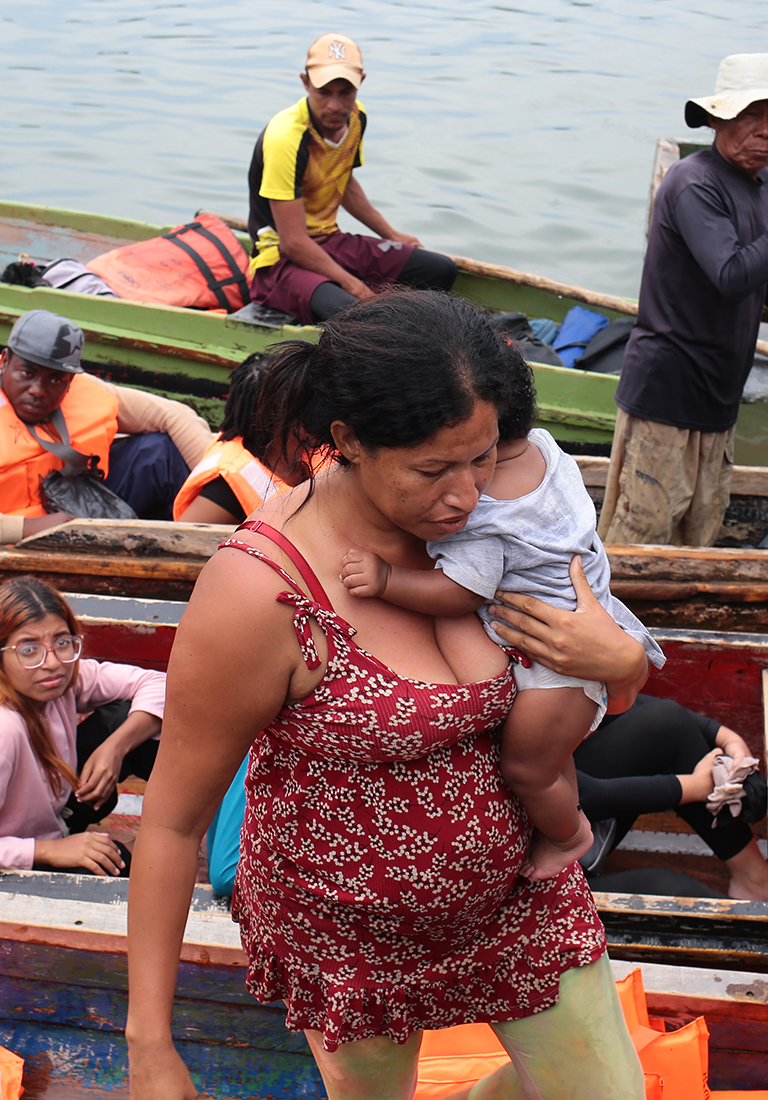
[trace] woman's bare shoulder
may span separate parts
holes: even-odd
[[[260,546],[255,545],[258,540],[245,531],[242,543],[253,546],[258,555],[236,547],[221,547],[206,564],[200,574],[181,622],[182,627],[192,619],[196,621],[210,618],[219,624],[226,621],[232,626],[241,621],[253,625],[255,615],[263,616],[282,607],[277,600],[278,595],[289,587],[287,581],[274,566],[284,564],[276,560],[281,554],[270,555]],[[269,561],[262,560],[260,554]]]

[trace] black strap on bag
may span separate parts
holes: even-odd
[[[42,448],[64,461],[65,465],[60,472],[63,477],[70,477],[77,476],[85,472],[92,473],[103,478],[103,473],[98,467],[99,456],[95,455],[86,455],[78,451],[71,446],[69,433],[63,413],[59,406],[51,416],[50,421],[59,434],[63,442],[59,443],[41,439],[31,423],[26,425],[31,435]]]
[[[250,301],[250,292],[247,281],[231,253],[218,237],[199,222],[192,222],[177,230],[164,234],[163,238],[177,245],[193,260],[205,279],[208,287],[221,307],[229,312],[230,304],[222,288],[234,284],[238,285],[244,305]],[[179,239],[182,235],[191,232],[196,232],[214,244],[232,272],[232,276],[218,281],[203,257],[186,241]]]

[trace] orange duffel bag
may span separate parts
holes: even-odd
[[[248,274],[249,260],[247,252],[228,227],[213,214],[200,214],[193,223],[179,226],[159,237],[122,246],[93,259],[86,266],[101,277],[118,297],[138,302],[234,312],[250,302]]]

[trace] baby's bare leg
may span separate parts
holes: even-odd
[[[574,767],[571,754],[586,734],[595,716],[596,705],[578,686],[546,689],[527,689],[520,692],[504,725],[501,752],[501,769],[504,779],[520,800],[536,830],[527,861],[520,871],[532,880],[552,877],[586,852],[592,843],[592,833],[586,818],[578,809],[578,794]]]

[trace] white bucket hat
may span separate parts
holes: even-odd
[[[707,125],[708,115],[727,120],[734,118],[754,101],[768,100],[768,53],[730,55],[723,60],[719,67],[714,95],[690,100],[685,105],[685,120],[688,126],[693,128]]]

